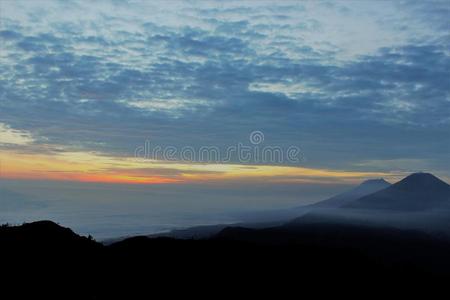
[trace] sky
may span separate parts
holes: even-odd
[[[214,1],[15,1],[1,0],[0,7],[0,176],[6,180],[100,183],[177,186],[191,184],[198,186],[211,184],[233,190],[233,183],[272,186],[288,184],[330,186],[355,183],[367,178],[382,177],[394,181],[411,172],[429,171],[448,181],[450,177],[450,23],[450,5],[447,1]],[[226,150],[239,145],[250,148],[251,154],[257,148],[277,147],[285,156],[281,159],[243,158],[242,153],[223,158]],[[147,143],[151,148],[172,149],[176,154],[141,157]],[[205,147],[220,152],[219,159],[200,155]],[[298,150],[295,159],[286,159],[289,149]],[[189,148],[194,156],[185,158],[182,150]],[[257,132],[259,140],[252,140]]]

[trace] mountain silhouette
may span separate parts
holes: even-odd
[[[391,210],[410,211],[418,211],[431,209],[450,208],[450,185],[431,174],[427,173],[415,173],[408,176],[402,180],[384,189],[369,195],[364,196],[342,206],[346,208],[369,209]]]
[[[274,209],[262,211],[241,213],[236,216],[243,221],[246,228],[255,228],[255,226],[248,226],[249,223],[287,222],[290,219],[296,218],[316,210],[339,208],[355,200],[390,186],[391,184],[383,179],[373,179],[367,180],[347,191],[324,200],[311,204],[282,209]],[[243,224],[235,224],[237,227]]]
[[[34,247],[48,251],[54,251],[58,248],[61,249],[65,248],[73,250],[78,249],[99,246],[92,239],[80,236],[73,232],[71,229],[63,227],[51,221],[44,220],[30,223],[26,223],[20,226],[2,226],[0,232],[0,242],[4,251],[11,249],[15,251],[25,249],[28,247]]]
[[[2,295],[10,298],[81,299],[144,299],[150,294],[178,292],[185,296],[191,291],[197,295],[199,291],[230,291],[235,295],[244,291],[254,295],[266,295],[268,289],[280,296],[289,296],[298,291],[298,281],[307,286],[338,286],[347,288],[350,281],[355,286],[371,289],[376,288],[385,291],[383,285],[391,282],[395,288],[403,293],[414,283],[445,287],[450,271],[450,240],[448,236],[434,235],[414,230],[405,230],[387,226],[347,223],[316,216],[308,216],[309,220],[302,222],[293,221],[260,229],[239,227],[226,227],[212,237],[196,239],[154,238],[142,236],[133,237],[104,246],[90,238],[79,236],[71,230],[50,221],[43,221],[15,226],[0,226],[0,252],[3,258],[2,271],[8,278],[2,281]],[[428,186],[431,190],[442,191],[431,180]],[[27,288],[16,289],[14,283]]]
[[[350,190],[314,204],[310,205],[310,207],[317,208],[333,208],[340,207],[360,198],[386,188],[390,186],[391,184],[383,179],[376,179],[366,180],[356,187]]]
[[[319,283],[321,287],[334,285],[347,288],[349,282],[358,287],[382,289],[384,284],[391,282],[395,288],[403,293],[413,285],[445,286],[450,275],[450,235],[442,234],[442,226],[431,232],[387,224],[382,217],[376,224],[364,217],[376,215],[411,215],[413,219],[428,212],[415,212],[423,209],[450,207],[450,186],[431,174],[416,173],[392,185],[381,179],[367,181],[352,190],[327,200],[323,205],[333,209],[317,209],[317,211],[345,212],[341,215],[323,215],[313,212],[280,224],[270,223],[263,228],[250,228],[243,224],[237,227],[220,225],[201,229],[201,235],[195,235],[199,228],[181,232],[184,239],[138,236],[103,245],[88,237],[84,237],[51,221],[42,221],[15,226],[0,225],[0,252],[2,256],[2,272],[8,275],[7,281],[2,281],[2,295],[9,296],[8,291],[14,298],[79,299],[144,299],[150,294],[179,292],[186,296],[186,291],[210,288],[215,291],[232,290],[235,295],[245,290],[254,295],[255,291],[263,295],[267,293],[261,286],[268,287],[279,296],[283,291],[290,295],[298,290],[298,281],[308,286]],[[352,207],[377,210],[361,213],[362,218],[356,221],[348,216],[361,211],[340,208]],[[376,189],[377,191],[354,200],[348,200]],[[17,289],[13,286],[18,283],[27,288]],[[448,217],[448,210],[438,211]],[[397,211],[388,214],[387,209]]]
[[[3,275],[7,274],[7,278],[2,278],[2,294],[5,298],[28,299],[40,298],[45,299],[98,299],[92,297],[95,289],[92,285],[100,275],[100,268],[92,267],[100,265],[104,255],[104,246],[88,237],[79,236],[70,229],[61,226],[51,221],[39,221],[18,226],[0,225],[0,252],[2,259],[2,267]]]

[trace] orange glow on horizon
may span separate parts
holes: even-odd
[[[21,154],[9,152],[0,152],[1,166],[1,172],[0,177],[8,179],[41,180],[72,181],[106,183],[152,184],[159,184],[176,183],[181,181],[180,179],[158,176],[138,176],[124,172],[111,171],[107,169],[105,159],[94,157],[92,161],[83,160],[82,157],[88,157],[90,156],[82,153],[81,157],[73,156],[68,159],[64,159],[65,153],[61,156],[63,157],[33,154]],[[80,162],[73,162],[78,158]]]
[[[158,184],[220,182],[252,182],[257,181],[267,183],[324,183],[357,182],[362,179],[378,177],[393,178],[394,174],[375,172],[361,172],[307,168],[298,166],[249,165],[235,164],[217,164],[185,163],[161,161],[141,162],[129,157],[113,157],[101,154],[89,152],[65,152],[54,154],[40,154],[18,153],[7,151],[0,151],[1,167],[1,177],[11,179],[52,180],[110,183],[151,184]]]
[[[22,174],[12,174],[7,176],[3,176],[3,178],[11,179],[26,180],[43,180],[66,181],[76,181],[81,182],[123,184],[165,184],[178,183],[182,182],[182,180],[160,177],[156,176],[150,177],[144,177],[146,178],[128,176],[124,175],[120,176],[104,174],[97,174],[99,175],[91,174],[72,174],[68,173],[63,175],[53,176],[50,174],[46,174],[40,173],[41,176],[37,176]]]

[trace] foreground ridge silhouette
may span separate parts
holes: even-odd
[[[279,294],[292,292],[299,280],[308,285],[317,283],[339,285],[349,280],[362,287],[377,282],[378,289],[389,286],[399,288],[419,281],[422,286],[447,280],[450,275],[450,243],[448,239],[434,237],[418,232],[384,228],[372,228],[338,224],[320,224],[300,226],[287,225],[266,229],[226,228],[212,238],[203,240],[181,240],[165,238],[134,237],[106,246],[87,238],[78,236],[70,230],[49,221],[44,221],[13,227],[0,227],[0,244],[2,248],[2,257],[8,258],[1,270],[14,282],[20,277],[20,284],[29,288],[7,291],[15,295],[38,295],[50,298],[64,295],[64,299],[115,299],[120,296],[129,299],[163,291],[177,293],[177,289],[191,289],[200,285],[210,288],[235,290],[262,292],[260,284],[273,292],[283,287]],[[295,275],[290,274],[295,269]]]
[[[277,225],[258,229],[239,226],[218,227],[218,233],[202,239],[182,239],[140,236],[128,238],[105,246],[89,237],[81,236],[51,221],[41,221],[15,226],[4,225],[0,227],[0,252],[2,259],[2,294],[5,298],[88,299],[145,299],[159,295],[184,297],[202,294],[210,298],[227,295],[232,298],[244,296],[253,297],[270,295],[277,299],[308,290],[321,291],[325,285],[328,289],[345,292],[346,297],[362,288],[374,292],[386,293],[388,288],[400,291],[403,295],[416,293],[417,289],[426,289],[428,294],[445,287],[450,277],[450,237],[445,234],[362,223],[348,222],[315,214],[308,214]],[[373,193],[357,199],[352,202],[367,205],[376,199],[385,205],[390,203],[394,210],[405,207],[399,205],[411,204],[417,210],[416,202],[426,201],[425,208],[446,206],[448,185],[430,174],[414,174],[393,185],[383,181],[369,182],[370,189],[376,189]],[[384,202],[392,193],[398,196],[419,195],[406,201],[393,198],[392,202]],[[348,206],[348,201],[342,198],[334,198]],[[433,195],[443,195],[435,200]],[[387,209],[378,205],[376,209]]]

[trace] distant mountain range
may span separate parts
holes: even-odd
[[[152,235],[154,236],[164,236],[176,238],[209,238],[226,228],[231,226],[256,229],[279,226],[291,222],[305,224],[321,222],[333,222],[372,225],[376,223],[380,225],[399,226],[406,228],[422,229],[427,228],[433,231],[442,231],[450,234],[450,185],[429,173],[413,173],[395,184],[391,184],[382,178],[367,180],[350,190],[314,204],[296,207],[291,209],[275,210],[266,212],[250,213],[245,216],[246,221],[234,224],[225,224],[210,226],[202,226],[176,230],[167,233]]]
[[[450,236],[450,185],[429,173],[414,173],[392,185],[382,179],[368,180],[351,190],[331,198],[309,206],[309,210],[286,223],[297,226],[301,225],[323,223],[348,224],[362,226],[390,226],[398,228],[418,230],[433,234],[439,232]]]
[[[383,179],[372,179],[365,181],[356,187],[350,190],[327,199],[314,204],[310,205],[310,207],[317,208],[341,207],[342,206],[347,205],[356,200],[362,197],[376,192],[384,189],[392,185]]]
[[[392,185],[356,199],[346,202],[342,207],[346,208],[367,209],[389,210],[406,211],[419,211],[433,209],[450,208],[450,185],[431,174],[427,173],[415,173]]]
[[[450,208],[450,185],[431,174],[427,173],[415,173],[408,176],[402,180],[392,185],[383,179],[368,180],[351,190],[335,196],[329,199],[310,205],[311,208],[340,208],[353,209],[380,210],[416,211],[445,208]]]

